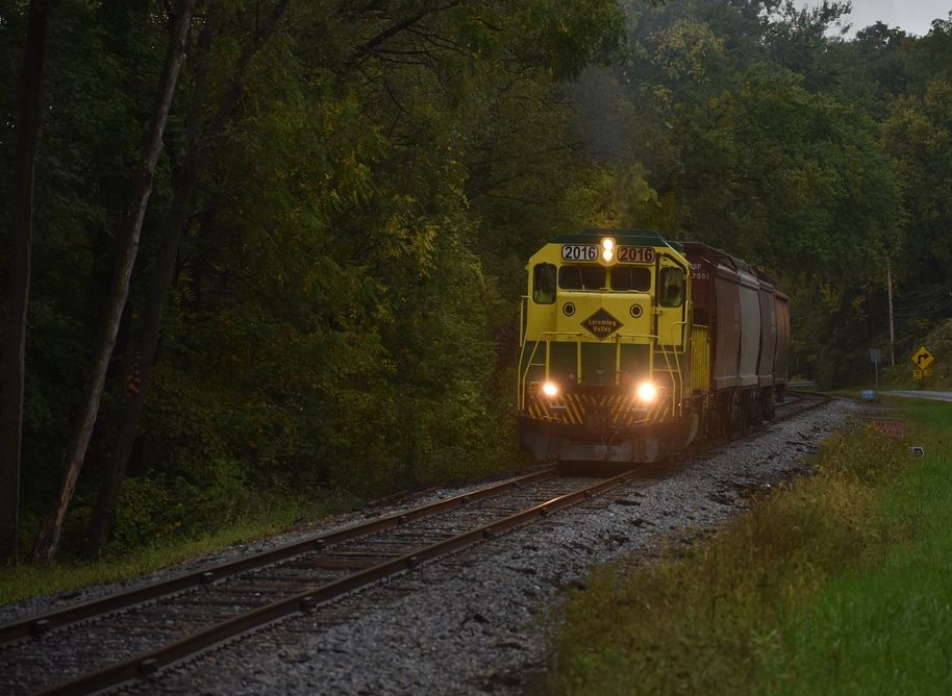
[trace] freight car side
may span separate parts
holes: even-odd
[[[776,290],[771,279],[758,269],[757,274],[760,287],[759,292],[761,319],[761,335],[758,368],[758,385],[762,393],[761,412],[765,420],[772,420],[775,414],[774,397],[775,378],[774,367],[776,358],[778,333],[777,326],[777,307]]]
[[[778,290],[775,294],[777,321],[777,338],[774,363],[774,388],[777,402],[783,402],[788,378],[788,363],[791,332],[790,323],[789,298]]]
[[[786,381],[786,359],[789,336],[789,313],[786,307],[786,297],[777,292],[771,280],[764,274],[743,261],[703,244],[689,242],[684,244],[685,254],[691,264],[695,324],[707,325],[709,334],[712,366],[710,390],[713,395],[713,412],[710,419],[710,429],[736,431],[773,417],[775,393],[781,393]]]

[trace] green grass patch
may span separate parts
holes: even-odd
[[[201,535],[169,537],[148,546],[127,552],[111,554],[101,561],[92,563],[68,561],[49,567],[37,567],[23,563],[15,567],[0,567],[0,605],[10,604],[34,596],[58,594],[96,583],[106,583],[130,579],[236,545],[273,535],[292,528],[301,519],[312,520],[351,508],[353,503],[342,499],[313,503],[259,505],[254,511],[218,530]]]
[[[566,694],[946,694],[952,685],[952,450],[952,404],[916,402],[903,408],[910,421],[910,440],[927,448],[924,460],[911,460],[907,448],[863,427],[828,439],[814,462],[816,476],[794,482],[759,502],[708,541],[639,572],[620,564],[597,569],[587,586],[566,603],[547,692]]]

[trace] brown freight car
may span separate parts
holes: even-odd
[[[711,352],[710,393],[714,408],[706,409],[705,431],[736,432],[774,417],[774,401],[782,398],[787,379],[787,360],[789,336],[789,314],[787,297],[776,290],[774,283],[767,275],[744,262],[712,247],[698,243],[688,242],[683,245],[685,254],[692,267],[692,299],[694,307],[694,326],[707,326]]]

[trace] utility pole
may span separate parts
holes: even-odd
[[[891,366],[895,368],[895,338],[894,323],[893,300],[892,278],[891,271],[891,262],[887,262],[887,282],[888,300],[889,322],[890,344],[890,350]]]

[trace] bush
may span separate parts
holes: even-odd
[[[109,549],[111,553],[121,553],[175,536],[196,536],[217,531],[252,512],[255,507],[256,495],[246,487],[244,469],[237,461],[217,459],[203,469],[200,481],[191,481],[180,476],[167,479],[154,479],[147,476],[129,477],[125,482],[120,496],[112,543]]]

